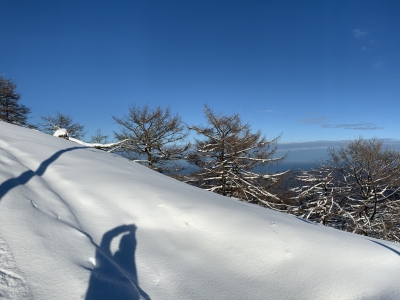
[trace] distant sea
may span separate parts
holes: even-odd
[[[288,170],[293,170],[300,169],[307,170],[319,166],[328,160],[328,148],[338,149],[341,145],[345,145],[350,141],[314,141],[312,142],[282,143],[279,143],[274,157],[286,156],[285,160],[277,164],[271,164],[271,165],[256,169],[256,171],[266,173],[282,172]],[[400,151],[400,141],[391,139],[383,139],[385,146],[389,146]],[[186,163],[187,168],[179,173],[186,174],[193,172],[196,168]]]
[[[281,147],[285,149],[278,148],[277,152],[275,153],[275,157],[287,156],[284,160],[278,163],[271,164],[267,166],[255,169],[255,171],[262,173],[267,173],[282,172],[291,169],[291,170],[298,169],[308,170],[321,164],[322,161],[328,159],[327,152],[328,147],[308,148],[296,148],[290,149],[285,145],[287,147]],[[180,162],[186,168],[178,173],[182,174],[189,174],[196,170],[196,167],[189,164],[185,161]]]

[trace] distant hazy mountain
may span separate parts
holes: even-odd
[[[287,155],[286,159],[282,162],[276,165],[271,165],[267,167],[256,170],[263,172],[279,172],[291,169],[291,170],[300,169],[307,170],[319,165],[328,159],[328,148],[332,147],[337,148],[350,142],[350,140],[344,140],[340,141],[316,141],[306,142],[284,143],[279,143],[275,157]],[[385,145],[400,150],[400,140],[388,139],[383,139]],[[194,166],[189,164],[183,160],[180,163],[186,168],[180,172],[182,174],[188,174],[198,169]]]
[[[271,166],[265,169],[269,172],[273,172],[282,171],[290,169],[309,169],[328,159],[328,148],[332,147],[337,148],[350,142],[349,140],[344,140],[342,141],[317,141],[307,142],[285,143],[279,143],[276,155],[277,157],[282,156],[288,153],[287,158],[282,162],[280,164]],[[400,141],[392,139],[383,139],[385,145],[400,150]]]

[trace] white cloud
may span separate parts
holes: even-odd
[[[322,127],[327,128],[338,128],[356,130],[371,130],[384,129],[373,123],[349,123],[347,124],[335,124],[337,125],[329,124],[323,124]]]
[[[255,110],[255,112],[261,112],[266,113],[264,112],[269,113],[275,113],[279,114],[283,113],[280,111],[276,111],[269,109],[265,110]]]
[[[357,39],[359,39],[363,37],[367,36],[367,33],[362,31],[358,29],[356,29],[352,30],[352,32],[353,36]]]

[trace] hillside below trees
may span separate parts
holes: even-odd
[[[372,299],[399,299],[400,249],[398,244],[340,231],[252,204],[245,203],[182,183],[121,157],[32,130],[0,122],[0,233],[1,269],[0,294],[3,299],[55,299],[61,296],[66,299],[103,299],[117,291],[119,299]]]

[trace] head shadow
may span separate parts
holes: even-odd
[[[143,299],[151,299],[139,286],[135,258],[136,244],[137,246],[136,235],[137,227],[133,224],[129,225],[123,225],[115,228],[109,231],[104,234],[100,245],[96,251],[96,266],[91,270],[91,275],[85,300],[92,300],[119,299],[123,300],[128,299],[136,300]],[[111,251],[111,244],[112,240],[122,234],[118,250],[113,254]]]

